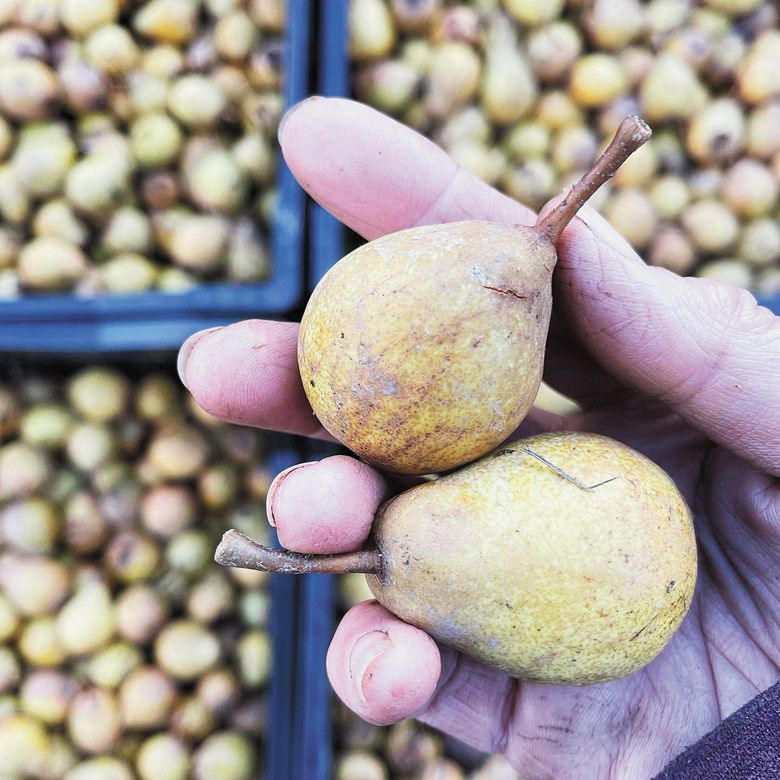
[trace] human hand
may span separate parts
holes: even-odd
[[[326,668],[335,691],[357,714],[377,724],[414,716],[484,751],[504,752],[525,778],[648,777],[780,676],[780,319],[758,306],[746,291],[711,281],[680,278],[662,269],[647,267],[598,214],[586,208],[562,236],[554,282],[554,310],[546,361],[545,381],[580,402],[584,414],[566,419],[534,409],[518,433],[555,429],[580,429],[607,434],[650,456],[674,478],[694,514],[699,550],[699,577],[693,605],[680,630],[661,654],[643,670],[614,682],[583,687],[538,685],[510,679],[442,646],[371,601],[356,606],[344,617],[332,641]],[[410,226],[472,218],[531,224],[533,214],[465,172],[432,143],[369,108],[343,100],[312,99],[292,110],[279,133],[289,166],[306,190],[339,219],[369,239]],[[327,438],[306,401],[296,363],[297,324],[249,321],[193,336],[182,349],[179,366],[183,382],[206,410],[231,422]],[[363,546],[377,508],[393,489],[385,476],[353,458],[338,456],[289,470],[274,481],[268,503],[282,545],[299,552],[345,552]],[[316,495],[317,515],[309,510]]]

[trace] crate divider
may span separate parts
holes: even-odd
[[[348,0],[319,0],[319,39],[317,86],[318,94],[331,97],[342,97],[349,96]],[[310,274],[309,285],[311,290],[329,268],[342,257],[345,244],[345,228],[339,221],[318,204],[312,203],[310,214],[312,241],[310,256]]]
[[[301,580],[301,598],[298,649],[298,703],[294,753],[297,758],[293,780],[330,780],[333,771],[332,712],[333,695],[325,672],[325,658],[335,625],[336,609],[336,577],[332,575],[306,575],[296,578]],[[318,43],[316,93],[325,96],[349,96],[348,12],[349,0],[320,0],[317,4]],[[343,256],[347,237],[346,228],[334,217],[316,203],[311,203],[309,211],[310,232],[308,290],[312,289],[331,266]],[[315,460],[347,451],[336,444],[320,441],[308,443],[306,459]]]
[[[293,777],[293,764],[296,754],[294,746],[295,724],[295,707],[299,694],[297,686],[296,651],[299,642],[298,627],[298,615],[301,608],[298,577],[281,574],[272,574],[270,586],[271,595],[272,655],[273,671],[270,681],[270,698],[266,747],[265,780],[288,780]],[[269,470],[275,475],[300,461],[300,455],[291,437],[280,437],[272,439],[273,447],[268,459]],[[274,543],[279,544],[274,532]]]

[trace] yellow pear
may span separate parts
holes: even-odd
[[[551,280],[556,261],[555,241],[579,208],[636,148],[649,139],[650,129],[637,117],[628,117],[595,167],[532,227],[473,221],[418,227],[385,236],[368,243],[343,258],[324,276],[310,298],[302,320],[298,345],[298,363],[305,392],[318,419],[329,432],[367,462],[394,473],[423,474],[446,471],[472,461],[495,448],[513,432],[529,411],[540,386],[552,303]]]

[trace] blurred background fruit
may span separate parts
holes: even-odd
[[[14,375],[0,389],[0,754],[10,775],[81,780],[252,777],[263,764],[267,689],[272,667],[268,629],[270,594],[264,574],[218,569],[210,558],[222,529],[233,525],[262,540],[267,534],[263,502],[271,480],[260,432],[219,423],[187,397],[167,373],[126,374],[103,365],[75,372]],[[780,292],[780,13],[772,0],[348,0],[353,95],[428,135],[474,174],[536,210],[588,168],[625,114],[639,112],[650,121],[656,134],[591,202],[648,262],[678,273],[725,280],[769,296]],[[284,0],[10,0],[0,3],[0,298],[62,291],[85,295],[185,290],[203,281],[257,282],[270,272],[269,227],[275,199],[276,133],[282,108]],[[487,758],[411,720],[386,729],[366,724],[335,703],[333,776],[342,780],[464,778],[495,780],[519,777],[501,757]],[[339,610],[370,597],[362,577],[342,578]],[[577,405],[543,385],[536,404],[566,414],[577,414]]]
[[[212,2],[205,0],[151,0],[130,3],[117,0],[9,0],[0,10],[0,299],[35,293],[137,293],[157,289],[179,292],[203,281],[257,282],[267,277],[270,209],[275,193],[276,131],[280,117],[285,6],[283,0]]]
[[[462,166],[535,210],[585,172],[625,115],[640,112],[655,129],[654,137],[591,202],[648,262],[685,275],[697,275],[731,282],[768,296],[779,292],[780,240],[780,8],[770,0],[701,0],[606,0],[539,2],[528,0],[351,0],[349,20],[354,96],[420,130],[445,148]]]
[[[236,524],[257,538],[268,538],[264,499],[271,475],[264,471],[264,441],[260,431],[222,424],[198,408],[168,373],[126,374],[106,365],[84,367],[70,375],[18,372],[0,388],[0,746],[0,769],[12,776],[73,779],[222,777],[248,780],[263,763],[267,686],[271,670],[268,579],[260,573],[246,578],[215,565],[211,554],[223,530]]]

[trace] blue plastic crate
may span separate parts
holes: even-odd
[[[765,306],[775,313],[776,315],[780,316],[780,294],[770,297],[759,297],[758,302]]]
[[[183,293],[154,292],[130,295],[105,295],[88,298],[72,295],[30,296],[0,304],[0,352],[29,352],[102,353],[174,349],[195,331],[254,316],[281,316],[298,305],[304,286],[304,249],[305,195],[279,155],[277,183],[278,199],[271,232],[272,267],[270,277],[261,284],[243,285],[226,283],[204,284]],[[288,0],[288,21],[285,36],[285,103],[290,106],[309,95],[311,0]]]
[[[298,578],[280,574],[272,574],[270,582],[270,612],[267,626],[272,648],[272,671],[268,683],[268,713],[263,738],[263,763],[262,780],[290,780],[293,776],[293,765],[296,760],[296,743],[295,705],[297,698],[297,655],[300,641],[298,633],[299,617],[302,611]],[[14,383],[26,375],[46,375],[63,380],[85,364],[80,358],[69,355],[53,355],[49,357],[20,353],[4,358],[0,371],[4,382]],[[157,354],[146,360],[139,353],[113,356],[102,360],[100,356],[91,356],[88,362],[116,367],[131,380],[154,371],[175,377],[175,353]],[[265,462],[270,473],[276,474],[301,461],[303,453],[302,440],[289,435],[269,432],[264,437]],[[273,542],[278,545],[278,538],[272,533]]]

